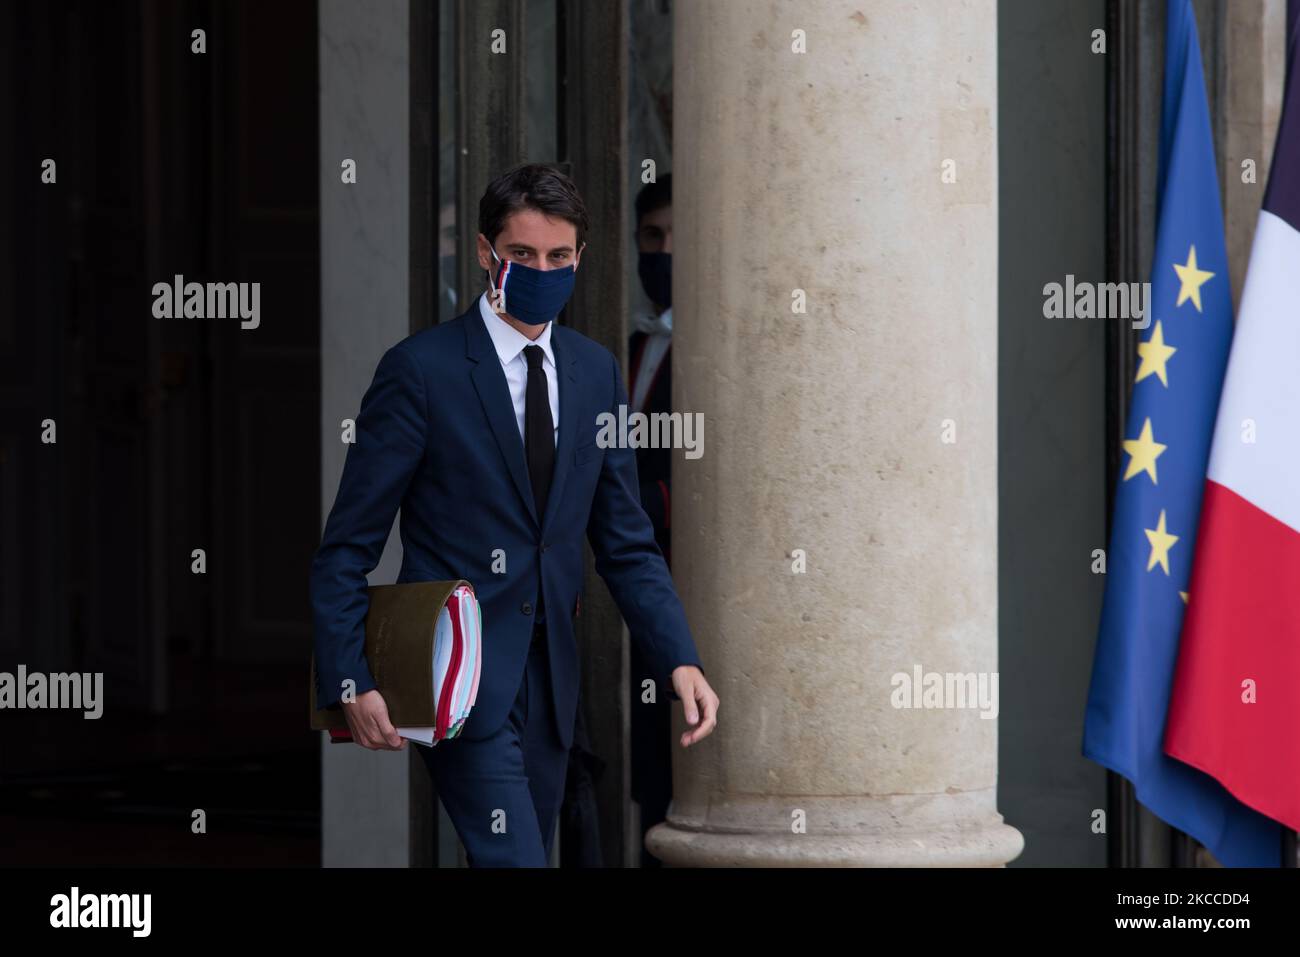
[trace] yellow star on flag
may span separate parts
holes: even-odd
[[[1123,479],[1126,481],[1143,470],[1148,473],[1153,483],[1157,485],[1156,460],[1168,447],[1154,441],[1151,424],[1149,416],[1145,421],[1138,439],[1123,440],[1123,449],[1132,457]]]
[[[1137,372],[1135,382],[1139,382],[1151,374],[1157,375],[1164,386],[1168,387],[1166,364],[1168,359],[1176,352],[1176,348],[1165,344],[1161,322],[1157,321],[1150,339],[1137,345],[1137,351],[1142,360]]]
[[[1151,550],[1147,570],[1152,570],[1158,562],[1167,576],[1169,575],[1168,553],[1170,548],[1178,541],[1178,537],[1167,533],[1166,528],[1166,513],[1162,508],[1156,530],[1144,529],[1146,535],[1151,545]]]
[[[1185,606],[1188,602],[1189,597],[1188,593],[1184,591],[1180,591],[1179,594]]]
[[[1198,312],[1202,311],[1200,287],[1216,273],[1200,270],[1197,265],[1195,248],[1193,244],[1189,250],[1187,263],[1181,265],[1174,262],[1173,266],[1180,280],[1181,284],[1176,306],[1180,305],[1190,298]]]

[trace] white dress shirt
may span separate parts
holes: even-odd
[[[535,345],[541,347],[544,353],[542,367],[547,379],[549,401],[553,426],[553,438],[558,446],[559,410],[558,379],[551,341],[551,322],[546,323],[541,334],[534,340],[529,339],[510,325],[491,308],[486,291],[479,299],[480,313],[497,352],[508,386],[522,441],[525,434],[526,391],[528,375],[528,362],[523,352],[524,346]]]

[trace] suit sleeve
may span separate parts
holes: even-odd
[[[659,530],[668,528],[669,517],[667,491],[667,483],[661,479],[646,479],[639,482],[639,497],[643,508],[651,522],[654,529]]]
[[[703,669],[686,620],[685,613],[654,535],[652,524],[641,504],[635,449],[613,447],[605,449],[587,529],[597,571],[606,583],[643,656],[656,667],[661,687],[667,688],[672,699],[680,699],[672,688],[671,672],[680,665],[693,665]],[[628,402],[616,359],[610,352],[610,412],[617,417],[619,405]]]
[[[317,707],[331,707],[340,701],[345,679],[355,680],[357,695],[377,687],[364,655],[364,622],[368,607],[367,576],[379,562],[396,514],[424,454],[426,437],[426,405],[423,378],[414,360],[396,346],[382,356],[372,382],[364,396],[356,423],[355,442],[349,446],[337,494],[312,565],[310,583],[317,676]]]

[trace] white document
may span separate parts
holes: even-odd
[[[441,610],[436,624],[435,631],[432,674],[435,714],[437,713],[441,687],[441,677],[445,676],[450,660],[454,638],[449,610],[445,605]],[[433,739],[436,727],[399,727],[395,729],[400,736],[433,747]]]

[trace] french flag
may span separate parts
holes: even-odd
[[[1296,60],[1300,2],[1291,0],[1288,10],[1287,86],[1268,187],[1259,217],[1215,423],[1189,590],[1164,737],[1164,753],[1212,776],[1240,802],[1293,829],[1300,829],[1300,74]]]

